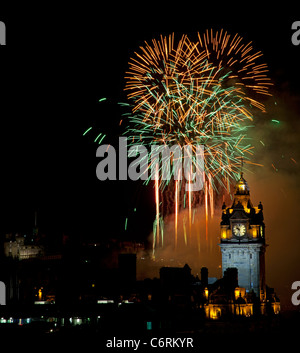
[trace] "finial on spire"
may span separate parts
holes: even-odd
[[[240,178],[237,182],[235,188],[235,195],[249,195],[249,188],[246,181],[243,176],[243,172],[241,172],[240,177]]]
[[[241,177],[243,177],[243,163],[244,165],[243,155],[241,158],[241,162],[240,173]]]

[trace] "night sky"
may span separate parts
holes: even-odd
[[[139,8],[130,3],[122,8],[116,4],[95,8],[89,6],[72,8],[19,8],[17,16],[14,12],[4,14],[0,19],[7,24],[7,46],[1,48],[0,56],[1,66],[1,183],[0,196],[1,212],[0,233],[32,232],[34,212],[38,211],[38,223],[41,232],[58,239],[63,233],[82,239],[98,239],[110,238],[146,240],[151,232],[155,212],[153,190],[139,182],[119,181],[100,182],[96,177],[96,145],[93,141],[97,131],[108,134],[106,142],[116,144],[120,131],[119,122],[122,112],[117,103],[127,101],[123,91],[128,60],[143,42],[174,32],[177,39],[186,33],[192,39],[207,29],[224,29],[233,34],[238,33],[264,53],[264,60],[270,68],[269,76],[275,84],[272,90],[273,98],[266,102],[268,114],[257,121],[256,135],[268,146],[258,149],[255,160],[264,164],[263,168],[255,168],[245,175],[249,183],[254,206],[261,200],[265,207],[265,219],[267,230],[267,281],[288,299],[291,282],[300,280],[299,260],[300,244],[299,220],[300,204],[298,181],[299,177],[300,99],[299,78],[300,46],[294,46],[291,41],[291,24],[298,19],[292,7],[283,10],[274,3],[275,9],[261,9],[250,3],[235,9],[212,6],[203,7],[201,2],[168,6],[154,5],[153,1]],[[278,119],[283,123],[275,128],[270,119]],[[128,216],[128,232],[124,231],[124,223]],[[91,134],[81,135],[93,125]],[[216,230],[221,219],[215,218]],[[108,99],[104,102],[97,102],[103,97]],[[297,163],[291,162],[290,158],[296,159]]]

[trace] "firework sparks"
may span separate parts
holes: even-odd
[[[267,75],[268,69],[265,63],[258,64],[256,60],[263,56],[262,52],[256,52],[253,50],[252,43],[250,42],[246,44],[241,36],[237,34],[233,36],[222,29],[219,31],[208,30],[203,34],[198,33],[199,44],[200,48],[205,50],[210,60],[213,61],[217,68],[223,68],[229,72],[228,79],[233,81],[235,85],[246,89],[250,94],[253,92],[260,95],[271,95],[269,92],[269,88],[272,84]],[[265,108],[263,104],[249,95],[245,96],[245,98],[249,103],[265,112]]]
[[[167,37],[160,36],[160,40],[153,40],[150,44],[146,42],[129,62],[129,69],[126,75],[126,90],[132,112],[123,117],[128,121],[126,133],[132,145],[142,144],[148,147],[191,145],[195,153],[195,145],[204,145],[204,188],[203,192],[205,209],[206,229],[206,240],[208,236],[208,216],[213,217],[214,207],[214,192],[220,192],[221,188],[228,190],[240,171],[241,160],[251,164],[250,159],[253,153],[253,148],[247,136],[247,131],[253,120],[252,107],[265,111],[264,105],[251,95],[269,95],[270,80],[267,76],[267,65],[256,62],[262,56],[262,52],[254,52],[251,43],[245,44],[239,35],[232,36],[223,30],[214,33],[211,29],[202,35],[198,33],[198,41],[193,42],[184,34],[175,45],[174,34]],[[173,183],[163,180],[162,176],[168,164],[162,158],[161,167],[156,164],[155,179],[155,193],[156,211],[154,244],[162,244],[160,224],[160,209],[159,188],[164,192],[174,192],[174,197],[175,229],[175,248],[178,242],[178,213],[180,209],[180,199],[182,183],[177,180]],[[189,191],[184,196],[183,207],[187,196],[188,218],[183,221],[184,240],[187,244],[186,220],[188,220],[189,240],[191,236],[193,194]],[[194,158],[192,168],[197,168]],[[152,179],[150,175],[146,183]]]

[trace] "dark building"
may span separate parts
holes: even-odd
[[[126,284],[131,285],[136,282],[136,254],[124,253],[118,255],[118,265],[119,277],[120,281],[123,285]]]
[[[160,269],[160,280],[162,296],[162,300],[177,307],[186,308],[190,307],[191,301],[191,294],[192,296],[191,286],[194,279],[191,273],[190,267],[186,264],[183,268],[175,267],[164,267]]]
[[[188,264],[182,267],[161,267],[159,278],[136,281],[137,258],[142,246],[133,242],[122,242],[113,241],[98,243],[63,241],[60,245],[60,252],[53,254],[42,252],[29,252],[24,256],[19,256],[23,246],[28,245],[19,241],[21,236],[6,239],[6,256],[2,257],[2,280],[7,286],[7,308],[2,313],[3,321],[9,322],[15,308],[27,306],[30,310],[27,319],[33,315],[54,321],[59,325],[69,325],[94,324],[99,328],[123,331],[127,329],[146,330],[191,330],[201,326],[206,320],[227,319],[237,317],[257,317],[263,314],[278,314],[280,309],[280,303],[274,291],[266,286],[265,279],[265,227],[263,219],[263,208],[261,203],[253,208],[247,183],[242,174],[236,185],[232,205],[228,207],[224,204],[222,210],[220,246],[222,251],[222,279],[210,279],[207,267],[201,268],[201,278],[194,277]],[[36,237],[29,245],[35,250],[39,244]],[[35,304],[54,304],[52,305],[33,305]],[[16,313],[21,317],[26,314]]]

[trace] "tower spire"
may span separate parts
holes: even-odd
[[[244,160],[242,155],[241,160],[240,173],[241,179],[243,176],[243,170]]]
[[[237,182],[235,186],[235,196],[240,195],[249,195],[249,188],[247,183],[243,176],[243,172],[241,171],[240,179]]]

